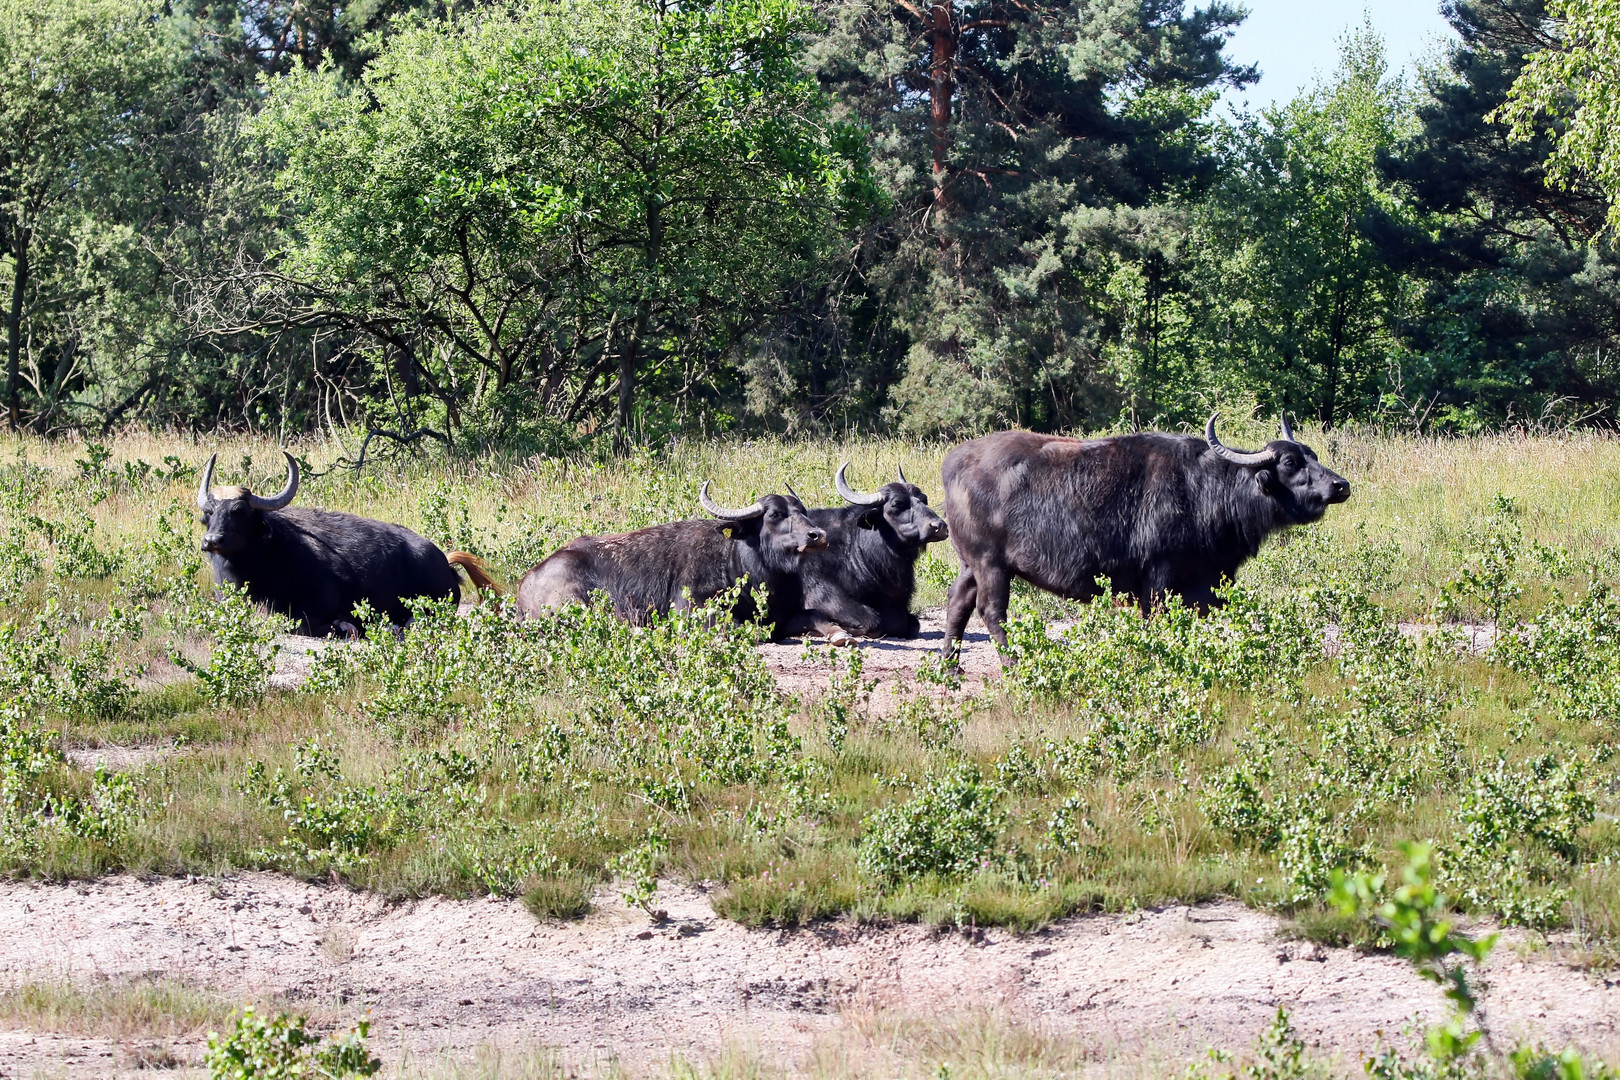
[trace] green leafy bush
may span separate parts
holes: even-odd
[[[132,697],[127,671],[117,660],[116,645],[130,633],[128,621],[115,609],[106,620],[78,620],[78,627],[53,598],[45,603],[26,633],[16,622],[0,621],[0,696],[13,701],[22,716],[71,715],[111,716],[119,712]],[[69,642],[68,634],[76,628],[77,645]]]
[[[997,860],[996,844],[1006,818],[999,807],[1000,793],[994,786],[984,783],[976,767],[964,763],[953,770],[925,779],[910,799],[884,807],[865,818],[858,863],[863,871],[881,881],[898,883],[930,875],[961,876]]]
[[[1458,814],[1463,827],[1462,843],[1483,852],[1498,849],[1511,840],[1537,840],[1565,858],[1576,857],[1579,831],[1594,821],[1595,807],[1580,761],[1561,761],[1552,754],[1543,754],[1516,768],[1499,756],[1492,767],[1476,773],[1471,790],[1464,797]]]
[[[1612,735],[1620,730],[1620,598],[1604,580],[1594,580],[1584,592],[1572,599],[1551,597],[1529,623],[1517,632],[1501,635],[1496,650],[1508,667],[1524,675],[1532,686],[1535,701],[1559,717],[1596,724]]]
[[[364,1042],[369,1033],[369,1022],[363,1020],[341,1038],[327,1039],[307,1031],[305,1018],[281,1013],[262,1018],[252,1006],[246,1006],[236,1018],[234,1030],[225,1036],[210,1031],[206,1061],[212,1080],[334,1080],[377,1075],[383,1064],[369,1053]]]
[[[1474,541],[1475,547],[1456,576],[1441,588],[1437,604],[1438,614],[1454,617],[1471,610],[1486,616],[1493,625],[1499,625],[1508,606],[1522,595],[1523,589],[1517,570],[1523,551],[1523,535],[1518,520],[1520,509],[1512,499],[1498,493],[1494,497],[1484,527]]]
[[[1236,1071],[1228,1069],[1220,1073],[1212,1073],[1207,1065],[1195,1064],[1186,1070],[1183,1080],[1314,1080],[1332,1075],[1324,1066],[1309,1059],[1306,1045],[1293,1028],[1287,1010],[1280,1006],[1270,1025],[1256,1040],[1253,1061]],[[1230,1054],[1213,1049],[1209,1056],[1215,1062],[1230,1062]]]
[[[208,700],[221,705],[241,706],[262,697],[267,691],[277,649],[274,638],[288,627],[288,621],[278,616],[261,613],[250,600],[245,590],[227,583],[220,586],[217,602],[210,605],[199,605],[193,616],[193,627],[212,636],[212,646],[208,662],[198,665],[177,651],[171,651],[171,660],[198,679]]]

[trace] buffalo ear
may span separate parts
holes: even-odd
[[[1270,468],[1263,468],[1256,471],[1255,476],[1256,481],[1261,491],[1268,494],[1274,492],[1278,486],[1276,473]]]
[[[877,528],[877,519],[880,512],[875,506],[873,509],[869,510],[858,519],[858,527],[869,530]]]

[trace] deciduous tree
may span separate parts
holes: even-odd
[[[258,128],[287,162],[280,176],[297,219],[287,253],[270,275],[293,299],[294,317],[339,322],[372,340],[391,392],[409,398],[420,385],[441,402],[452,425],[463,402],[486,408],[524,407],[570,422],[610,407],[623,437],[634,423],[645,378],[652,393],[686,397],[713,377],[729,343],[795,279],[814,278],[816,247],[841,214],[862,214],[874,198],[860,132],[828,119],[825,98],[797,64],[797,44],[810,15],[792,0],[720,0],[692,5],[658,0],[542,0],[516,16],[492,12],[412,25],[385,43],[357,86],[332,70],[293,73],[277,83]]]
[[[94,302],[110,263],[141,258],[131,239],[132,209],[156,196],[144,138],[155,113],[164,110],[176,59],[156,7],[144,0],[0,0],[0,273],[4,291],[6,405],[12,429],[22,425],[25,368],[32,364],[36,392],[52,397],[71,380],[77,363],[78,337],[59,332],[62,318]]]
[[[1525,142],[1551,127],[1554,145],[1547,161],[1549,179],[1567,189],[1582,175],[1590,177],[1607,196],[1609,207],[1607,221],[1609,229],[1620,229],[1620,0],[1547,0],[1546,14],[1551,26],[1536,29],[1542,40],[1519,73],[1503,102],[1488,117],[1509,125],[1514,139]]]

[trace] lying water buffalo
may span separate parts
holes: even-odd
[[[287,453],[288,479],[283,491],[272,497],[259,497],[245,487],[212,487],[217,453],[208,459],[198,490],[198,505],[206,530],[201,549],[208,554],[216,583],[240,585],[253,600],[297,621],[300,633],[322,636],[335,632],[357,634],[359,628],[350,621],[354,607],[363,600],[401,626],[412,617],[406,601],[420,597],[459,600],[460,588],[455,566],[460,566],[478,589],[494,587],[476,557],[458,551],[447,555],[428,540],[401,526],[340,512],[288,507],[300,486],[298,462]]]
[[[619,616],[639,625],[651,613],[662,614],[701,605],[745,577],[744,592],[732,613],[739,620],[753,619],[759,610],[753,594],[763,586],[771,598],[766,617],[781,634],[775,599],[797,569],[802,555],[826,547],[826,533],[806,516],[804,505],[795,497],[769,494],[743,509],[727,509],[711,502],[706,481],[699,491],[699,502],[716,520],[684,520],[622,534],[577,537],[530,570],[518,585],[517,606],[528,617],[570,602],[585,603],[594,591],[608,594]]]
[[[1006,645],[1002,624],[1014,575],[1067,598],[1088,599],[1098,594],[1097,578],[1106,578],[1116,592],[1133,596],[1145,612],[1172,593],[1205,610],[1219,601],[1212,591],[1255,554],[1269,533],[1322,518],[1327,506],[1348,499],[1349,483],[1320,464],[1314,451],[1295,439],[1284,415],[1280,439],[1251,454],[1221,445],[1211,416],[1203,439],[1164,433],[1144,433],[1085,440],[1015,431],[996,433],[958,445],[945,458],[942,470],[951,537],[964,566],[948,598],[945,652],[952,656],[974,606],[998,644]]]
[[[798,594],[782,602],[798,609],[784,619],[785,636],[815,630],[842,644],[854,636],[916,638],[920,624],[910,608],[915,588],[915,565],[927,544],[947,537],[947,523],[929,508],[926,495],[897,471],[897,480],[870,494],[853,491],[846,481],[847,461],[835,474],[835,487],[850,506],[810,510],[810,519],[827,533],[826,549],[803,557],[797,573]]]

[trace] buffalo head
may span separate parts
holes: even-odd
[[[757,525],[761,545],[780,558],[794,557],[827,548],[827,533],[810,520],[803,504],[796,496],[771,494],[759,497],[754,504],[745,508],[729,508],[720,506],[711,501],[708,495],[708,484],[707,480],[700,486],[699,503],[714,517],[734,523],[733,536],[738,537],[751,525]]]
[[[230,556],[265,534],[264,512],[281,510],[292,502],[299,484],[299,467],[292,455],[284,451],[288,467],[288,478],[284,489],[276,495],[268,498],[255,495],[246,487],[213,487],[212,482],[217,453],[211,456],[206,463],[198,490],[197,502],[206,530],[201,549],[207,553]]]
[[[1328,505],[1345,502],[1350,496],[1350,485],[1344,478],[1320,464],[1314,450],[1295,439],[1285,414],[1281,418],[1281,439],[1270,442],[1263,450],[1250,453],[1236,451],[1221,444],[1215,432],[1216,415],[1211,416],[1206,426],[1205,437],[1213,453],[1220,458],[1250,470],[1261,490],[1280,504],[1292,520],[1298,523],[1312,522],[1322,518]]]
[[[835,487],[850,504],[872,507],[875,515],[879,515],[898,539],[905,545],[923,545],[945,539],[948,535],[948,524],[928,507],[926,494],[904,478],[903,469],[897,469],[897,480],[870,494],[854,491],[847,482],[846,473],[849,463],[845,462],[835,474]],[[862,521],[876,526],[869,515]]]

